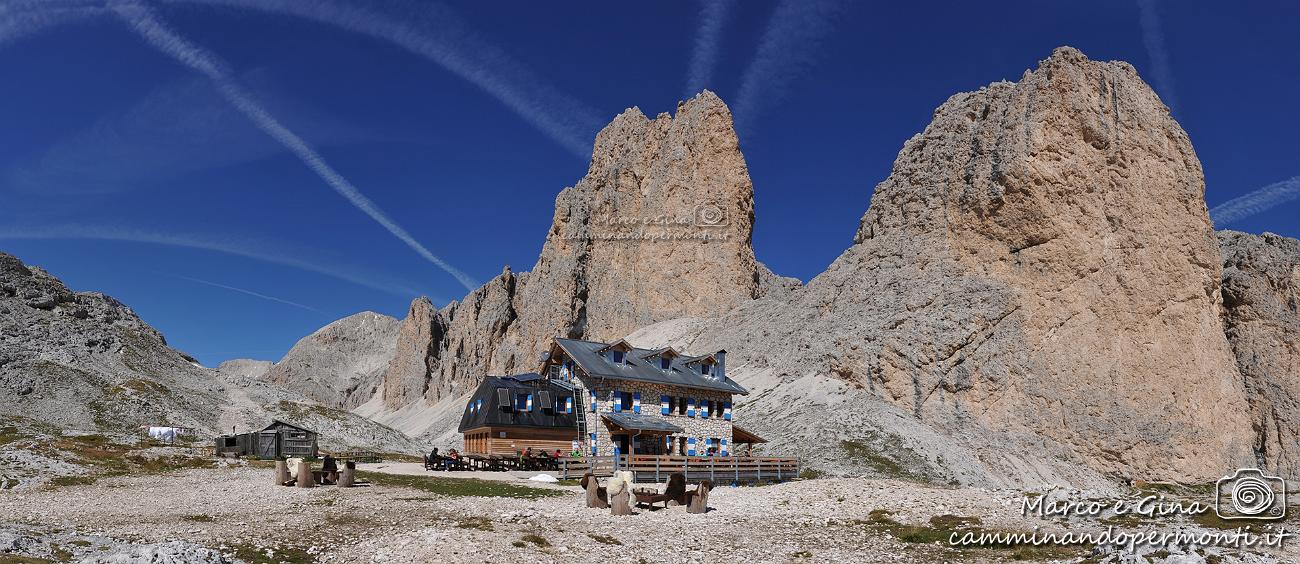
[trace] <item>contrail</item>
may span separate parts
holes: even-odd
[[[1209,213],[1213,222],[1217,226],[1226,225],[1265,211],[1276,206],[1293,200],[1300,199],[1300,175],[1289,179],[1273,184],[1215,206]]]
[[[276,302],[326,315],[324,312],[316,308],[292,301],[263,294],[249,290],[201,279],[176,274],[160,273],[165,275],[184,280],[240,293],[266,300]]]
[[[450,9],[438,4],[420,4],[409,7],[410,17],[396,17],[328,0],[297,2],[286,0],[167,0],[173,2],[226,6],[291,16],[314,21],[391,43],[434,63],[476,86],[499,101],[535,128],[581,159],[589,158],[593,139],[603,122],[599,114],[584,104],[563,94],[499,48],[479,36]],[[420,27],[411,23],[418,18]],[[425,32],[426,25],[434,28]]]
[[[94,4],[81,2],[72,2],[56,4],[48,0],[19,0],[0,5],[0,48],[9,43],[41,32],[51,27],[88,20],[106,14],[108,10]]]
[[[751,131],[757,114],[766,106],[774,104],[784,96],[790,83],[815,62],[822,39],[832,31],[834,18],[840,6],[838,0],[783,0],[775,9],[757,48],[755,57],[744,72],[734,111],[741,132]]]
[[[334,266],[301,250],[274,251],[269,243],[258,241],[232,241],[226,238],[218,239],[189,235],[178,235],[119,228],[76,225],[60,225],[30,229],[0,228],[0,240],[53,240],[74,239],[131,242],[162,245],[210,251],[241,257],[312,272],[409,299],[421,294],[404,283],[381,282],[355,273],[363,269]],[[436,303],[446,301],[439,299]]]
[[[703,0],[700,7],[699,22],[687,75],[685,98],[688,99],[709,86],[718,56],[719,46],[724,26],[728,17],[728,12],[732,4],[732,0]]]
[[[1153,79],[1161,96],[1171,111],[1176,113],[1178,103],[1174,88],[1174,82],[1162,28],[1155,4],[1155,0],[1137,0],[1144,45],[1151,63]]]
[[[284,126],[255,101],[254,97],[231,78],[223,62],[214,55],[176,34],[155,17],[150,10],[140,4],[115,4],[113,8],[146,42],[210,79],[226,99],[257,126],[292,152],[338,193],[421,256],[454,277],[470,292],[479,285],[467,275],[433,254],[324,161],[322,157],[299,136]]]

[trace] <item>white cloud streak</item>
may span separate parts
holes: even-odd
[[[685,97],[689,98],[710,86],[717,63],[723,31],[733,0],[702,0],[700,7],[699,20],[687,74]]]
[[[1176,113],[1178,105],[1173,76],[1160,19],[1156,9],[1155,0],[1137,0],[1143,41],[1152,69],[1152,76],[1158,91],[1163,100],[1170,109]]]
[[[1220,226],[1230,224],[1288,202],[1300,199],[1300,175],[1262,188],[1242,196],[1227,201],[1211,209],[1209,213],[1214,224]]]
[[[44,226],[37,228],[0,228],[0,240],[95,240],[152,244],[216,252],[307,271],[410,299],[421,294],[409,284],[400,281],[382,280],[360,274],[366,269],[336,264],[303,249],[279,249],[269,242],[223,237],[162,233],[125,228],[81,225],[66,225]],[[439,298],[436,303],[446,301]]]
[[[0,48],[8,44],[40,33],[49,28],[67,24],[88,21],[107,14],[107,10],[90,2],[56,2],[52,0],[17,0],[0,5]]]
[[[319,309],[296,302],[272,296],[237,287],[192,277],[176,274],[162,273],[168,276],[175,278],[243,294],[269,301],[275,302],[295,307],[325,315],[325,313]]]
[[[791,83],[816,62],[822,40],[832,31],[834,19],[840,7],[838,0],[783,0],[776,7],[757,48],[755,57],[744,72],[734,108],[738,128],[742,133],[751,132],[757,115],[767,106],[773,105],[785,96]]]
[[[244,88],[234,81],[225,65],[219,58],[185,39],[167,27],[145,6],[132,3],[120,3],[113,6],[114,11],[126,21],[147,43],[212,80],[224,97],[259,128],[282,144],[339,194],[423,258],[450,274],[468,290],[473,291],[479,285],[466,274],[433,254],[334,169],[304,140],[273,117]]]
[[[535,128],[581,159],[590,158],[592,142],[603,121],[598,113],[582,103],[562,93],[490,42],[481,37],[448,8],[436,3],[406,5],[407,14],[398,17],[328,0],[301,2],[286,0],[168,0],[179,3],[225,6],[290,16],[313,21],[394,44],[441,67],[476,86],[503,104]]]

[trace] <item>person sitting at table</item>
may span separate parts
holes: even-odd
[[[326,484],[332,484],[337,482],[338,478],[338,469],[336,459],[329,454],[326,454],[323,459],[322,466],[323,475],[322,478],[322,482]]]
[[[460,456],[458,452],[455,448],[452,448],[444,461],[444,468],[448,471],[452,470],[454,466],[458,465]]]
[[[431,452],[426,459],[425,470],[431,470],[436,468],[440,459],[439,450],[437,447],[434,447]]]

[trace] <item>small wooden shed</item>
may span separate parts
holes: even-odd
[[[253,456],[265,459],[272,459],[284,457],[318,457],[317,433],[279,420],[273,420],[271,424],[261,430],[254,432],[220,436],[216,440],[216,455]]]

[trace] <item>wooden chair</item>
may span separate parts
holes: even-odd
[[[580,479],[580,484],[586,492],[585,498],[587,507],[592,508],[607,509],[609,506],[606,488],[600,487],[598,479],[592,473],[587,473]]]
[[[677,505],[687,505],[687,496],[685,476],[681,473],[672,473],[663,493],[636,493],[636,503],[639,505],[645,505],[650,508],[656,503],[662,502],[666,509],[670,503]]]
[[[689,495],[689,500],[687,506],[687,513],[697,513],[701,514],[707,512],[708,495],[713,486],[712,482],[708,480],[704,480],[698,484],[696,490]]]

